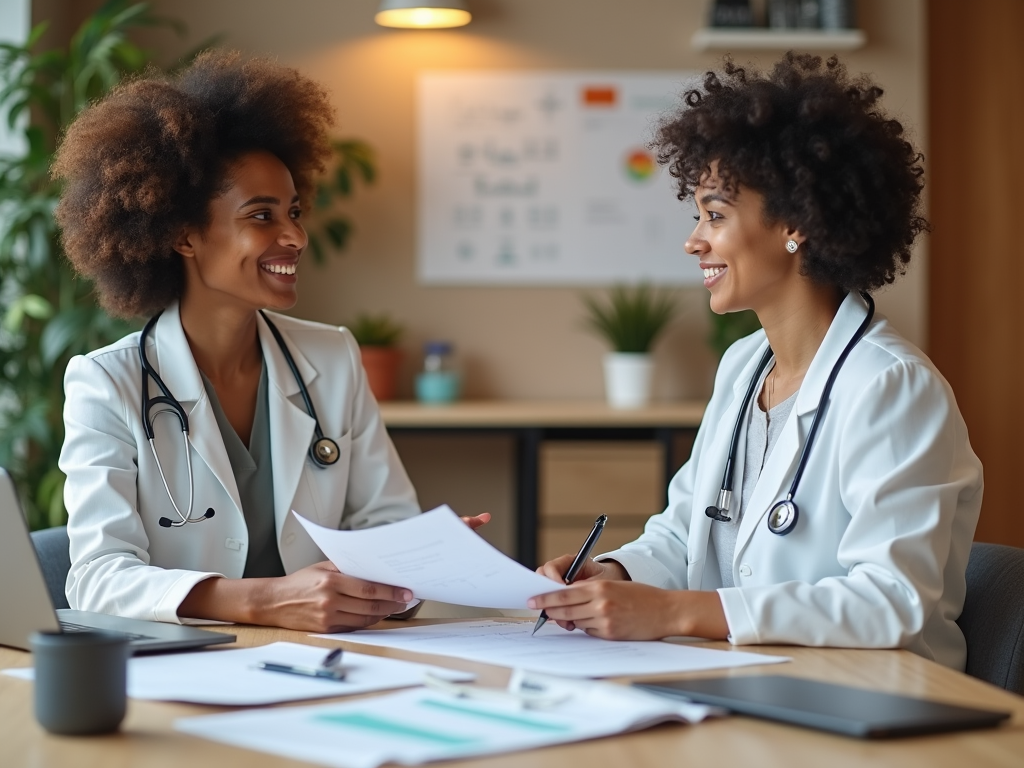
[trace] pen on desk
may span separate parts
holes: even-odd
[[[261,670],[340,681],[345,679],[346,673],[344,669],[340,667],[340,663],[343,649],[337,648],[328,653],[319,667],[310,667],[272,662],[259,662],[256,666]]]
[[[564,576],[564,583],[568,585],[573,583],[579,571],[585,563],[600,536],[607,521],[607,515],[600,515],[595,522],[593,528]],[[547,622],[548,618],[546,611],[542,611],[530,636],[532,636]]]

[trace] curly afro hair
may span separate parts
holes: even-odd
[[[152,74],[124,83],[86,110],[69,126],[58,150],[51,175],[66,182],[56,213],[64,248],[76,271],[95,281],[102,306],[114,316],[129,318],[161,311],[181,296],[185,284],[182,258],[171,246],[186,226],[203,228],[209,224],[209,202],[225,189],[230,163],[247,152],[262,150],[276,155],[290,171],[300,197],[306,200],[313,191],[316,175],[324,169],[331,152],[328,134],[334,115],[325,89],[296,71],[263,59],[243,60],[237,53],[212,51],[203,54],[175,77]]]
[[[850,78],[839,60],[789,53],[767,73],[748,71],[726,60],[723,73],[706,72],[702,88],[686,91],[683,108],[660,125],[653,146],[678,182],[679,199],[689,198],[717,160],[717,174],[727,191],[746,186],[762,194],[766,222],[784,222],[804,234],[802,272],[815,281],[847,291],[870,291],[890,283],[905,271],[915,238],[930,226],[920,214],[923,183],[923,156],[907,141],[902,124],[884,114],[878,104],[883,91],[866,77]]]

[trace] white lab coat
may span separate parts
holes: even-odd
[[[248,534],[230,462],[213,411],[174,305],[166,310],[147,339],[148,358],[174,396],[181,402],[190,420],[195,518],[214,508],[213,518],[178,528],[160,527],[159,518],[179,519],[168,498],[144,430],[141,412],[141,371],[137,332],[93,353],[71,359],[65,375],[65,440],[59,463],[67,478],[64,494],[69,517],[71,567],[66,589],[71,608],[177,623],[177,608],[197,582],[215,575],[241,578],[246,562]],[[303,404],[298,385],[266,323],[258,317],[258,332],[267,371],[276,528],[281,559],[287,574],[326,559],[289,510],[326,527],[349,529],[367,528],[407,518],[420,512],[413,488],[388,437],[363,372],[357,344],[347,330],[272,314],[305,381],[325,435],[334,439],[341,450],[338,463],[321,469],[307,455],[315,427]],[[173,414],[155,417],[155,441],[173,497],[183,513],[187,510],[189,485],[181,429]],[[161,393],[150,380],[151,397]]]
[[[886,320],[878,315],[841,370],[796,495],[800,516],[794,531],[783,537],[769,532],[765,518],[770,507],[787,494],[804,442],[832,367],[866,314],[866,302],[853,292],[843,302],[807,372],[792,411],[762,471],[740,523],[732,568],[735,587],[722,588],[719,565],[710,534],[713,523],[704,510],[717,502],[733,428],[747,388],[768,341],[762,330],[734,344],[722,359],[711,398],[689,460],[670,482],[668,508],[650,519],[641,538],[600,558],[618,560],[634,580],[668,589],[719,590],[733,643],[906,649],[954,668],[964,669],[967,645],[956,623],[965,599],[965,571],[982,500],[982,467],[971,446],[951,388],[927,357],[895,332]],[[738,511],[745,448],[739,445],[732,510]]]

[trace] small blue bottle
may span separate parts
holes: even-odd
[[[428,341],[424,347],[424,359],[423,370],[416,375],[415,386],[417,399],[421,402],[431,404],[441,404],[455,402],[459,397],[461,386],[461,377],[458,371],[453,369],[452,358],[452,344],[444,341]]]

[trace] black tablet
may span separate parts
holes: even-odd
[[[737,676],[700,679],[635,683],[636,687],[655,693],[722,707],[736,713],[867,739],[889,738],[950,731],[991,727],[1010,717],[1012,713],[976,709],[858,688],[784,676]]]

